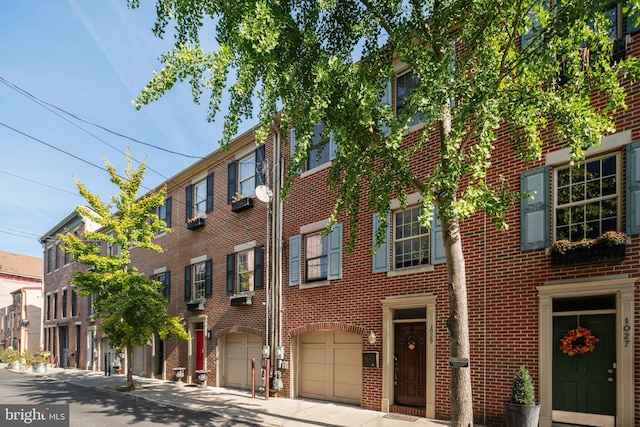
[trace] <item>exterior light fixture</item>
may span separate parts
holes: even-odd
[[[374,331],[371,331],[368,337],[368,340],[370,344],[375,344],[376,342],[376,333],[375,335]]]

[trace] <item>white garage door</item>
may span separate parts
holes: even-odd
[[[256,385],[260,385],[262,337],[241,333],[232,333],[225,336],[225,386],[229,387],[247,389],[251,389],[251,359],[255,357],[256,363]]]
[[[362,339],[360,335],[336,331],[322,331],[302,335],[300,339],[299,382],[299,396],[317,399],[356,404],[361,404],[362,372]]]

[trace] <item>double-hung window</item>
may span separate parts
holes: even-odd
[[[165,272],[158,273],[151,276],[152,279],[157,281],[161,283],[161,286],[159,290],[167,300],[170,300],[170,292],[171,288],[170,271],[163,271]]]
[[[212,295],[212,260],[198,260],[189,265],[185,266],[185,282],[184,287],[185,301],[192,301],[198,299],[210,298]]]
[[[413,73],[412,71],[407,71],[397,76],[396,79],[395,104],[396,108],[396,116],[400,118],[410,112],[408,102],[410,96],[417,87],[419,82],[417,77]],[[419,124],[421,121],[421,114],[417,112],[411,115],[408,125],[409,127]]]
[[[321,233],[316,233],[305,236],[305,281],[310,282],[320,280],[326,280],[328,272],[328,237],[323,237]]]
[[[421,213],[421,207],[415,207],[402,211],[394,212],[393,221],[393,251],[394,269],[398,269],[414,267],[422,265],[426,265],[430,263],[430,231],[419,223],[418,218]]]
[[[172,199],[173,198],[169,197],[165,199],[164,203],[157,208],[157,215],[159,219],[165,222],[167,228],[171,228],[172,216]]]
[[[628,138],[623,133],[604,138],[600,145],[610,149],[623,148],[625,149],[589,157],[579,165],[570,165],[566,163],[564,153],[560,151],[548,154],[547,161],[550,165],[521,173],[521,192],[530,196],[521,200],[521,251],[548,248],[552,240],[562,240],[577,241],[584,239],[593,239],[608,231],[626,231],[627,235],[640,234],[640,212],[637,208],[640,204],[640,142],[630,143],[630,132]],[[554,224],[548,223],[551,217]]]
[[[243,292],[252,291],[254,286],[254,250],[249,250],[238,253],[238,269],[237,273],[238,281],[238,291]]]
[[[62,318],[66,318],[67,316],[68,295],[68,290],[66,289],[64,289],[62,295]]]
[[[214,206],[214,174],[210,173],[205,178],[187,186],[185,190],[185,197],[186,205],[185,214],[187,223],[196,218],[204,218],[206,214],[212,211]]]
[[[52,251],[53,251],[52,247],[48,247],[47,250],[46,258],[47,260],[47,273],[50,273],[52,270],[52,264],[53,260]]]
[[[72,288],[71,295],[71,316],[74,317],[77,315],[77,293],[74,288],[73,290]]]
[[[328,142],[323,142],[323,132],[325,132],[326,126],[325,124],[319,124],[314,127],[311,138],[308,156],[305,166],[306,170],[309,171],[327,164],[336,157],[337,151],[337,143],[334,138],[333,133],[329,133],[326,137],[328,137]],[[290,130],[290,139],[291,153],[293,154],[297,145],[296,130],[295,128]]]
[[[336,224],[328,235],[324,235],[325,221],[301,228],[302,234],[290,237],[289,248],[289,279],[290,285],[300,285],[304,283],[309,283],[336,280],[342,278],[342,223]]]
[[[410,273],[415,272],[417,268],[446,263],[446,257],[444,247],[442,228],[438,216],[438,210],[434,206],[434,214],[429,228],[421,225],[418,219],[422,212],[421,204],[403,209],[397,208],[387,215],[387,227],[381,230],[384,237],[381,242],[376,242],[376,236],[382,224],[379,214],[373,214],[372,245],[380,244],[372,258],[373,273],[394,271]]]
[[[264,285],[264,246],[258,246],[246,247],[249,245],[240,245],[235,252],[227,255],[227,280],[226,289],[227,293],[232,295],[240,293],[251,292],[263,289]]]
[[[606,231],[617,231],[619,227],[620,185],[619,173],[619,154],[614,154],[588,160],[582,164],[558,168],[555,172],[555,240],[565,239],[572,241],[578,241],[584,238],[594,239]]]
[[[255,195],[255,187],[266,184],[265,179],[266,168],[268,168],[265,157],[265,145],[262,144],[249,154],[246,154],[228,164],[228,176],[227,203],[231,204],[239,199],[250,198]]]
[[[205,282],[206,262],[201,262],[193,265],[193,294],[196,299],[200,299],[205,298]]]
[[[60,267],[61,251],[60,244],[57,244],[55,248],[56,248],[55,257],[55,267],[56,271]]]

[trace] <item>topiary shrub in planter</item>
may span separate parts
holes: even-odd
[[[534,386],[529,371],[522,365],[514,377],[511,394],[511,400],[504,403],[506,414],[507,427],[534,427],[538,426],[540,411],[540,405],[535,403],[534,392]]]

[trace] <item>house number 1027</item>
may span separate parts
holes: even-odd
[[[626,347],[628,347],[630,340],[630,330],[631,328],[629,324],[628,318],[625,318],[625,324],[623,327],[623,338],[625,346]]]

